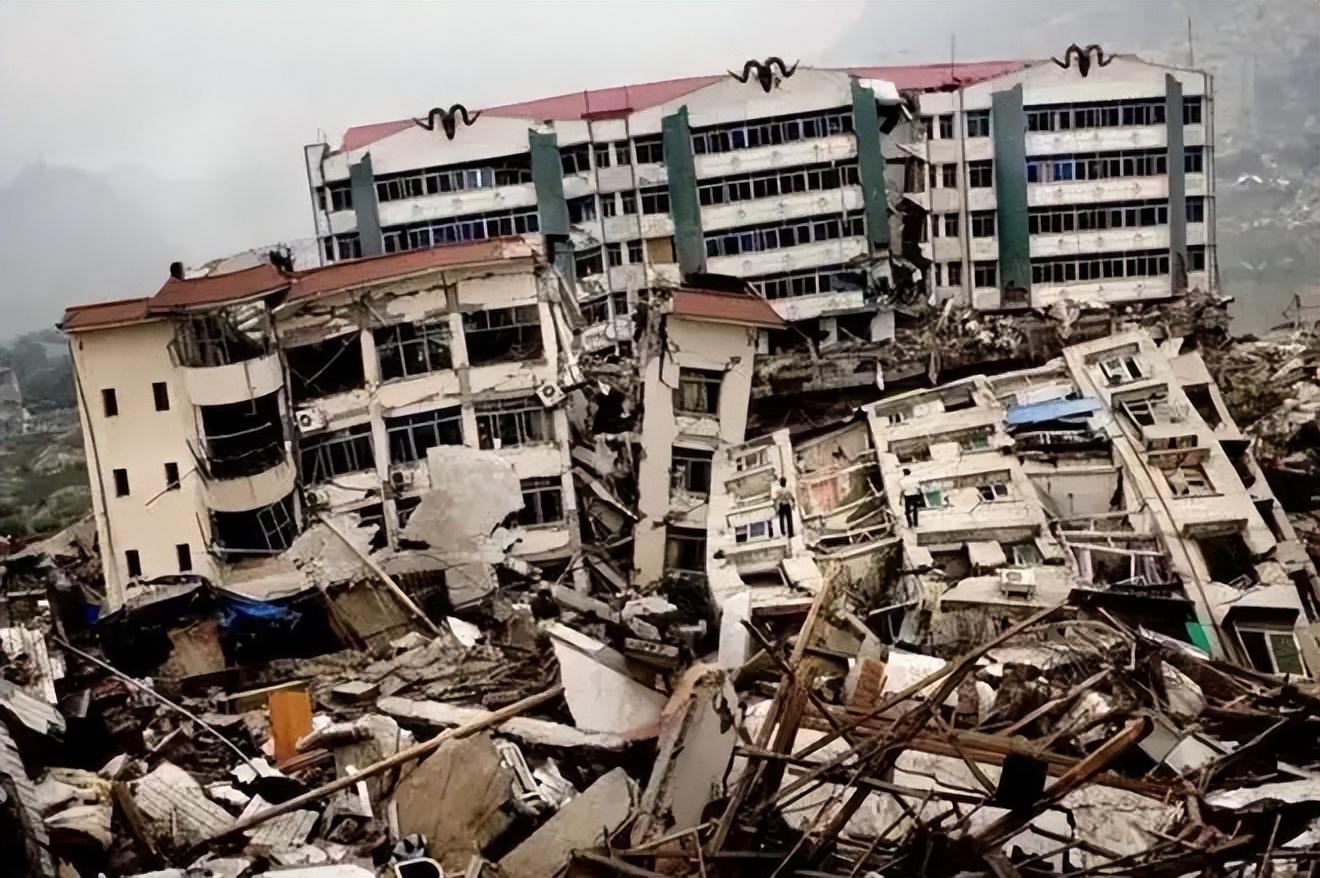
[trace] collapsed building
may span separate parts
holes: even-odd
[[[347,132],[343,148],[306,150],[323,266],[304,269],[283,252],[189,271],[176,264],[156,294],[66,311],[94,504],[94,538],[53,540],[0,564],[7,664],[0,694],[0,836],[33,873],[265,876],[296,868],[300,878],[592,875],[1178,874],[1264,862],[1281,874],[1316,857],[1320,799],[1314,790],[1320,581],[1216,381],[1227,325],[1215,267],[1211,83],[1208,75],[1073,47],[1046,62],[818,70],[767,58],[732,74],[598,91],[470,112],[461,106]]]

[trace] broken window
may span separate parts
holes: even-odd
[[[267,470],[282,461],[285,455],[283,422],[277,391],[258,398],[230,404],[199,407],[206,452],[206,471],[211,478],[226,479],[252,475]]]
[[[990,137],[990,110],[985,110],[966,112],[966,136],[969,138]]]
[[[192,568],[191,552],[189,544],[185,543],[183,544],[176,544],[176,556],[179,573],[191,572]]]
[[[1218,427],[1222,422],[1220,411],[1213,398],[1208,387],[1203,385],[1183,387],[1185,392],[1196,411],[1211,428]]]
[[[757,469],[768,465],[769,462],[767,450],[762,447],[738,456],[735,461],[735,467],[738,472],[744,472]]]
[[[373,333],[382,380],[410,377],[452,368],[451,338],[450,327],[446,316],[434,321],[422,323],[408,323],[374,329]]]
[[[254,556],[278,554],[290,546],[297,534],[297,526],[293,514],[293,495],[256,510],[240,512],[212,512],[212,536],[216,551],[223,559],[232,561]]]
[[[1010,495],[1008,487],[1005,483],[996,481],[979,485],[977,487],[978,493],[982,501],[991,502],[1008,499]]]
[[[130,492],[127,469],[113,469],[112,474],[115,487],[115,496],[120,497],[129,496]]]
[[[944,489],[936,487],[923,487],[920,490],[920,497],[923,508],[940,508],[946,505],[947,499]]]
[[[168,411],[170,407],[168,389],[166,382],[154,382],[152,385],[154,405],[156,411]]]
[[[1010,566],[1019,567],[1027,567],[1036,566],[1041,563],[1041,557],[1036,544],[1032,541],[1004,544],[1002,546],[1007,560]]]
[[[642,214],[667,214],[670,209],[670,198],[667,186],[655,186],[641,189],[641,195]]]
[[[978,288],[994,288],[998,286],[997,277],[997,261],[974,261],[973,266],[974,286]]]
[[[538,308],[535,304],[509,308],[491,309],[463,314],[463,322],[469,365],[476,366],[502,362],[515,362],[539,359],[544,351]]]
[[[524,507],[518,514],[517,521],[524,526],[560,523],[564,520],[562,485],[560,479],[556,477],[521,479],[521,488]]]
[[[1165,398],[1161,396],[1153,396],[1148,398],[1118,401],[1120,408],[1133,423],[1141,427],[1150,427],[1167,419],[1167,409]]]
[[[768,299],[797,297],[848,289],[863,290],[866,284],[865,279],[859,272],[842,265],[830,265],[775,274],[749,279],[750,283]]]
[[[976,211],[971,214],[971,233],[973,238],[981,238],[994,237],[996,216],[994,210],[988,211]]]
[[[168,462],[164,464],[165,486],[166,491],[180,490],[180,477],[178,464],[174,462]]]
[[[561,147],[560,151],[562,171],[566,175],[589,172],[591,169],[589,145],[584,143],[571,146]]]
[[[1119,385],[1142,379],[1145,375],[1140,361],[1136,355],[1128,353],[1111,356],[1099,360],[1099,364],[1109,386]]]
[[[365,386],[365,376],[359,334],[355,331],[338,337],[311,344],[286,348],[285,354],[290,374],[290,392],[292,400],[296,403],[350,391]]]
[[[1165,477],[1174,496],[1185,497],[1213,495],[1215,491],[1204,468],[1198,464],[1187,464],[1164,470]]]
[[[300,440],[300,472],[302,481],[307,484],[325,481],[339,475],[371,470],[375,467],[374,450],[370,423],[365,423],[343,429],[305,436]]]
[[[142,576],[139,551],[132,549],[125,551],[125,558],[128,577],[135,578]]]
[[[993,184],[993,164],[991,160],[970,162],[968,166],[969,184],[970,188],[991,188]]]
[[[704,530],[670,527],[666,530],[666,554],[665,567],[667,571],[704,575],[706,566],[706,535]]]
[[[1217,536],[1200,537],[1195,540],[1211,578],[1217,582],[1241,588],[1248,587],[1258,579],[1250,551],[1240,533],[1234,532]]]
[[[537,395],[514,399],[479,402],[475,404],[479,446],[484,449],[495,449],[553,441],[555,437],[552,412],[548,410]]]
[[[116,391],[112,388],[106,388],[101,391],[104,413],[106,417],[114,417],[118,415],[118,408]]]
[[[463,445],[463,439],[460,406],[454,406],[406,415],[385,418],[385,422],[390,451],[391,464],[399,464],[425,459],[428,448],[442,445]]]
[[[620,214],[624,216],[634,215],[636,212],[636,196],[634,192],[629,191],[619,192],[620,206]]]
[[[708,449],[700,449],[678,446],[672,448],[672,489],[699,496],[707,496],[710,490],[713,452]]]
[[[636,159],[639,164],[664,164],[662,136],[657,136],[639,137],[633,143],[636,154]]]
[[[926,140],[934,140],[934,117],[930,116],[922,116],[921,119],[923,131]]]
[[[1238,638],[1254,669],[1266,673],[1303,675],[1306,669],[1292,628],[1257,626],[1245,626],[1240,624],[1235,626]]]
[[[720,391],[724,374],[720,371],[680,367],[679,388],[675,393],[674,408],[680,414],[718,416],[719,411]]]
[[[595,220],[597,215],[595,200],[595,196],[588,195],[577,198],[567,199],[567,205],[570,223],[578,224]]]
[[[601,248],[598,246],[589,250],[575,251],[574,256],[576,277],[581,278],[603,273],[604,269]]]
[[[752,522],[734,527],[735,543],[740,544],[773,538],[775,534],[774,519],[766,519],[761,521]]]
[[[405,527],[410,519],[413,513],[420,504],[421,500],[420,496],[398,498],[395,502],[396,516],[397,525],[401,529]]]
[[[645,242],[648,261],[653,265],[674,263],[676,260],[674,248],[674,240],[672,236],[666,236],[655,238],[647,238]]]

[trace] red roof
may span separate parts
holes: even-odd
[[[504,237],[414,250],[345,262],[297,273],[290,290],[291,299],[314,296],[438,268],[534,256],[532,248],[521,237]]]
[[[537,120],[590,118],[624,114],[663,104],[718,81],[726,74],[684,78],[577,92],[487,108],[480,111],[487,115]],[[1019,70],[1030,62],[1021,61],[985,61],[942,64],[838,68],[861,78],[887,80],[893,82],[899,91],[929,91],[969,84]],[[340,149],[344,151],[357,150],[406,129],[413,124],[411,118],[349,128],[344,134]]]
[[[137,322],[146,319],[148,298],[137,298],[111,301],[68,307],[60,326],[66,331],[75,331],[125,323]]]
[[[169,278],[159,291],[150,300],[148,308],[152,312],[214,304],[241,299],[280,290],[289,284],[288,276],[268,261],[264,261],[248,269],[221,274],[188,279]]]
[[[671,313],[689,319],[775,328],[781,328],[787,325],[767,300],[750,294],[686,288],[680,288],[673,292],[671,302]]]

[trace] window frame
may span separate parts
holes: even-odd
[[[552,413],[536,395],[506,399],[475,401],[474,407],[478,436],[478,447],[487,450],[492,450],[554,443],[557,437]]]
[[[674,410],[676,414],[692,417],[719,417],[719,410],[721,399],[722,384],[726,373],[722,371],[689,367],[680,367],[679,382],[674,391]],[[689,408],[689,399],[695,400],[696,407]]]

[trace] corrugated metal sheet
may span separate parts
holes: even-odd
[[[271,819],[246,833],[253,843],[277,850],[285,850],[299,847],[306,842],[319,816],[317,812],[308,810],[299,810]],[[248,804],[240,816],[240,820],[246,819],[272,807],[272,805],[256,795]]]
[[[172,763],[164,762],[149,774],[133,784],[132,793],[137,804],[148,818],[174,827],[179,839],[190,845],[226,829],[235,821],[232,815],[219,805],[207,797],[201,785],[185,771]]]
[[[1005,415],[1005,423],[1009,426],[1016,426],[1072,418],[1084,417],[1100,409],[1102,404],[1094,398],[1084,397],[1073,399],[1060,399],[1010,406]]]
[[[51,704],[30,695],[21,688],[8,681],[0,680],[0,710],[12,717],[35,733],[50,737],[59,738],[63,736],[66,727],[63,715]]]
[[[36,793],[23,765],[16,745],[5,726],[0,723],[0,783],[4,783],[15,795],[18,801],[21,819],[27,838],[28,857],[33,861],[28,865],[35,867],[39,876],[55,876],[55,867],[48,850],[49,839],[44,822],[36,807]],[[6,864],[0,871],[8,875],[14,864]]]

